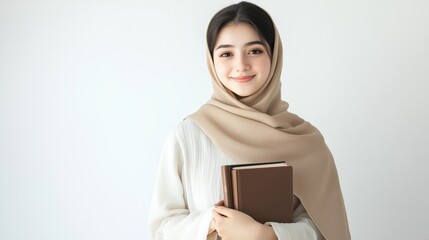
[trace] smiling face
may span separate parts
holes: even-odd
[[[236,23],[227,25],[220,30],[213,52],[213,59],[216,73],[222,84],[232,92],[241,97],[246,97],[251,95],[258,91],[264,84],[267,81],[270,70],[271,62],[270,55],[265,42],[261,40],[256,30],[250,24],[244,23]]]

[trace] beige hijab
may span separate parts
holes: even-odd
[[[283,52],[281,40],[276,28],[275,43],[272,56],[271,68],[268,80],[263,87],[254,94],[239,100],[235,96],[231,91],[224,87],[217,76],[210,52],[207,48],[207,59],[214,89],[213,97],[196,112],[188,117],[203,130],[216,146],[234,161],[238,163],[261,162],[284,160],[294,168],[294,193],[299,199],[320,231],[327,240],[351,240],[345,208],[335,164],[333,158],[320,133],[316,128],[293,113],[288,112],[288,103],[281,100],[281,86],[280,77],[283,63],[282,56]]]

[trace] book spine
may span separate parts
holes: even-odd
[[[233,208],[233,200],[232,191],[231,172],[231,166],[230,166],[224,165],[226,166],[222,166],[221,170],[222,174],[222,184],[224,196],[224,206],[228,208]]]
[[[239,191],[240,185],[237,172],[238,172],[237,170],[233,169],[231,171],[231,175],[232,181],[231,179],[232,187],[233,205],[234,209],[237,210],[241,210],[240,207],[239,200]]]

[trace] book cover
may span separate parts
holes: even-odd
[[[293,172],[291,166],[287,166],[285,162],[271,162],[267,163],[248,164],[230,165],[225,165],[221,167],[224,195],[224,206],[241,211],[249,215],[257,221],[261,223],[270,222],[277,222],[288,223],[293,221]]]

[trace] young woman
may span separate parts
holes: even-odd
[[[219,236],[223,239],[279,239],[308,240],[312,239],[349,240],[350,236],[344,204],[335,165],[331,154],[318,130],[309,123],[288,111],[288,104],[281,100],[280,78],[282,65],[282,45],[279,35],[271,18],[263,9],[251,3],[241,2],[224,8],[215,15],[209,24],[207,32],[207,53],[208,63],[214,89],[212,98],[195,113],[186,118],[170,135],[165,144],[160,163],[151,210],[150,225],[152,239],[215,239]],[[244,213],[221,206],[223,197],[221,182],[221,166],[227,164],[244,163],[284,160],[294,168],[294,223],[267,222],[263,225]]]

